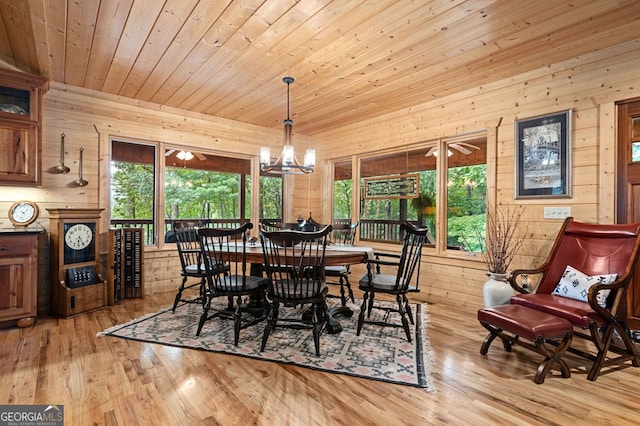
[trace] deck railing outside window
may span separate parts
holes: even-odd
[[[401,242],[403,237],[400,230],[400,220],[369,220],[365,219],[360,221],[360,241],[383,242]],[[153,221],[150,219],[119,219],[117,220],[111,220],[111,228],[118,228],[138,227],[144,229],[145,245],[155,245]],[[198,222],[207,227],[237,227],[241,225],[241,219],[179,219],[181,220]],[[163,238],[165,233],[172,229],[174,220],[166,219],[164,232],[159,235],[159,238]]]

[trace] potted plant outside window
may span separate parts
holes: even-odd
[[[425,226],[424,219],[435,214],[435,203],[434,199],[430,194],[424,193],[420,193],[418,197],[411,199],[411,206],[416,212],[419,226]]]

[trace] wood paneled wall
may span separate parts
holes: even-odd
[[[530,235],[511,267],[531,267],[544,261],[562,221],[543,219],[543,206],[569,206],[576,221],[613,223],[615,192],[614,180],[615,124],[615,102],[640,96],[640,41],[636,41],[553,65],[509,79],[463,91],[445,98],[410,107],[397,112],[314,136],[312,143],[319,147],[317,151],[329,159],[341,159],[356,155],[367,155],[378,150],[486,129],[497,129],[497,139],[495,169],[497,203],[525,206],[524,221]],[[573,109],[572,154],[573,198],[515,200],[514,120],[568,109]],[[455,253],[438,255],[433,252],[424,257],[421,285],[429,300],[446,302],[454,298],[457,304],[467,305],[475,309],[482,305],[482,284],[486,280],[484,265],[477,260],[470,260]],[[325,188],[331,184],[325,179]]]
[[[145,104],[88,90],[53,83],[44,99],[43,140],[43,186],[38,188],[0,187],[0,211],[6,212],[13,201],[20,199],[36,200],[40,208],[39,222],[46,230],[50,229],[47,208],[76,207],[105,207],[102,223],[103,234],[101,250],[103,261],[102,276],[107,277],[106,255],[108,251],[107,243],[109,188],[109,142],[112,137],[127,141],[141,141],[160,142],[175,147],[185,147],[195,150],[221,154],[228,153],[250,160],[257,159],[260,146],[269,145],[275,150],[281,146],[282,133],[281,129],[269,129],[237,122],[195,114],[155,105]],[[177,289],[180,268],[174,243],[164,247],[147,249],[145,255],[145,290],[149,293]],[[48,310],[48,247],[42,247],[40,263],[43,277],[39,285],[39,311]],[[60,136],[65,133],[65,164],[72,169],[68,174],[56,174],[53,169],[60,161]],[[72,182],[79,177],[79,147],[84,148],[83,177],[90,183],[84,187],[78,187]],[[0,218],[0,227],[12,227],[4,212]]]
[[[497,202],[526,206],[525,218],[531,236],[512,266],[520,267],[531,266],[544,259],[561,221],[543,219],[543,207],[551,205],[570,206],[576,220],[591,222],[612,222],[614,215],[615,101],[640,97],[640,43],[636,41],[552,65],[513,78],[467,90],[436,101],[430,101],[334,131],[296,140],[302,150],[308,143],[317,149],[318,173],[293,178],[288,196],[292,201],[286,216],[291,218],[311,212],[318,222],[329,221],[331,213],[329,193],[332,177],[326,160],[348,158],[386,148],[488,129],[497,135],[495,168]],[[281,146],[282,130],[262,128],[232,121],[195,114],[53,83],[44,100],[43,155],[44,184],[41,188],[0,187],[0,226],[11,226],[5,214],[12,201],[31,198],[41,206],[40,223],[48,230],[47,207],[106,207],[108,200],[109,137],[116,136],[124,140],[154,141],[222,153],[229,152],[254,160],[252,170],[257,170],[256,159],[261,145],[269,144],[274,150]],[[514,200],[514,120],[567,109],[573,109],[572,183],[574,196],[570,199]],[[481,305],[482,284],[485,280],[483,264],[460,254],[440,256],[427,252],[422,267],[422,290],[430,301],[451,301],[476,309]],[[175,289],[179,278],[178,260],[173,246],[147,250],[145,262],[146,291],[150,293]],[[73,170],[65,176],[48,171],[60,162],[60,133],[66,134],[66,164]],[[84,147],[84,178],[90,182],[87,187],[77,187],[72,183],[78,176],[79,147]],[[40,284],[40,309],[45,306],[48,297],[45,277]],[[362,268],[354,268],[354,281],[358,279]],[[101,252],[106,255],[106,237]]]

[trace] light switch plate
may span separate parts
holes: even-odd
[[[544,207],[544,216],[543,214],[544,219],[564,219],[567,217],[571,216],[571,207]]]

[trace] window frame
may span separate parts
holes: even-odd
[[[419,143],[400,146],[368,153],[358,154],[351,156],[352,162],[352,221],[360,220],[360,201],[362,197],[360,183],[362,179],[361,172],[362,161],[373,158],[391,154],[435,147],[445,153],[450,144],[462,142],[486,141],[486,200],[487,206],[495,206],[496,202],[495,190],[496,186],[496,163],[497,127],[483,130],[423,141]],[[447,247],[447,238],[448,232],[447,213],[448,187],[447,189],[448,160],[447,156],[438,156],[436,162],[436,225],[435,245],[431,247],[424,247],[426,251],[439,256],[460,258],[481,261],[481,257],[474,253],[463,250],[453,250]],[[342,157],[330,160],[331,166],[331,172],[329,178],[330,184],[326,186],[330,189],[332,202],[328,212],[334,220],[334,169],[336,163],[344,163],[348,158]]]
[[[232,158],[250,161],[249,173],[245,176],[250,176],[250,199],[246,200],[251,203],[250,216],[247,220],[253,220],[259,212],[258,206],[259,200],[259,184],[260,170],[258,156],[247,154],[240,154],[231,152],[215,150],[189,145],[178,145],[168,142],[114,135],[109,135],[105,138],[108,143],[108,161],[105,162],[109,188],[108,194],[101,199],[106,213],[104,219],[107,225],[107,229],[111,227],[111,187],[112,175],[111,171],[112,153],[112,142],[118,142],[151,146],[155,147],[154,175],[155,187],[153,222],[154,233],[153,237],[154,243],[144,247],[145,251],[152,250],[175,249],[175,243],[164,243],[164,236],[166,219],[164,215],[166,204],[166,200],[164,191],[166,160],[164,153],[168,150],[189,151],[201,153],[207,155]]]

